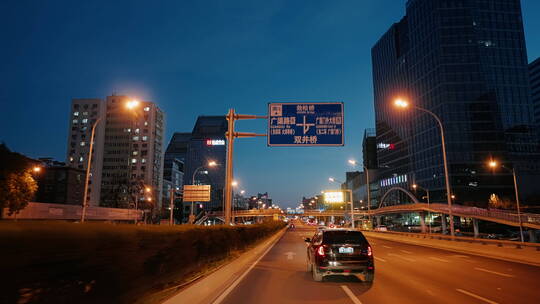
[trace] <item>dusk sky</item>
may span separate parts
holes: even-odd
[[[4,141],[10,149],[34,157],[51,157],[64,161],[66,153],[69,106],[72,98],[104,98],[113,92],[155,102],[166,114],[166,147],[173,132],[191,131],[198,115],[225,115],[230,107],[240,113],[266,115],[268,102],[287,101],[341,101],[345,103],[345,146],[337,148],[308,147],[302,148],[267,147],[265,138],[239,139],[235,148],[235,176],[246,193],[268,192],[279,206],[295,206],[305,196],[317,194],[322,190],[339,187],[328,183],[329,175],[344,181],[344,172],[353,169],[346,163],[349,158],[361,160],[361,144],[364,128],[374,128],[374,117],[370,50],[379,37],[405,14],[405,0],[293,1],[57,1],[7,0],[0,4],[1,64],[0,83],[0,141]],[[540,56],[540,0],[522,0],[529,62]],[[239,121],[237,131],[266,133],[266,120]]]

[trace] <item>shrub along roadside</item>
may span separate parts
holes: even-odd
[[[180,226],[172,227],[121,225],[90,223],[81,224],[50,222],[0,222],[0,232],[1,256],[0,263],[2,292],[0,296],[0,303],[132,303],[148,292],[172,282],[179,282],[205,265],[224,259],[233,251],[240,251],[284,227],[283,222],[274,222],[245,226],[213,226],[209,227],[193,226]]]

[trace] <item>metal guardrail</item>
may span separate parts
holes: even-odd
[[[418,233],[401,232],[391,231],[360,230],[363,231],[384,234],[388,234],[404,236],[416,238],[431,239],[443,240],[459,242],[475,243],[484,245],[493,244],[499,247],[510,246],[519,249],[526,247],[534,248],[538,251],[540,251],[540,243],[521,242],[517,241],[501,240],[487,239],[470,237],[458,236],[454,236],[438,234]]]

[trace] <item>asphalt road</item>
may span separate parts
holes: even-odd
[[[226,297],[221,303],[231,304],[246,303],[364,303],[520,303],[540,303],[540,267],[504,261],[472,255],[372,238],[368,239],[373,248],[376,268],[375,281],[371,284],[363,282],[355,277],[326,277],[324,282],[315,282],[306,270],[306,246],[302,238],[312,236],[315,230],[303,227],[299,227],[292,231],[287,232],[255,265]]]

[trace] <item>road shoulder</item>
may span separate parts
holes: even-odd
[[[214,303],[218,297],[231,287],[237,284],[245,273],[249,272],[250,268],[256,261],[262,257],[279,241],[286,231],[286,228],[281,230],[257,246],[239,256],[238,258],[227,264],[219,268],[215,271],[185,287],[176,294],[162,303],[167,304],[173,304],[188,303],[192,304],[205,303]]]

